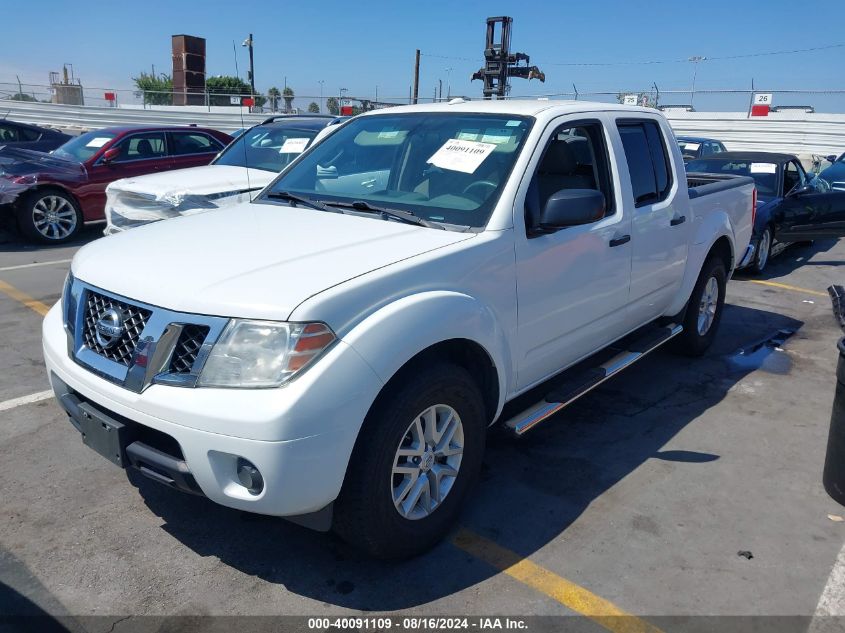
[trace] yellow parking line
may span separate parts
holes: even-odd
[[[660,629],[639,618],[624,611],[605,599],[574,583],[469,530],[462,528],[452,539],[453,544],[464,551],[498,569],[512,578],[548,596],[573,611],[587,617],[613,633],[662,633]]]
[[[0,292],[21,303],[42,316],[46,315],[50,308],[46,305],[0,279]]]
[[[749,282],[784,289],[817,296],[822,296],[827,297],[828,293],[818,291],[776,282],[761,280],[748,280]]]

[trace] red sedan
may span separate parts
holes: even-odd
[[[102,222],[105,218],[105,187],[114,180],[162,171],[208,164],[232,139],[229,135],[208,128],[167,126],[111,128],[86,133],[72,139],[49,154],[7,147],[0,151],[0,208],[13,208],[21,232],[30,239],[53,244],[72,239],[83,224]]]

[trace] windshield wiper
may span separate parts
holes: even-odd
[[[391,209],[375,206],[363,200],[355,200],[350,203],[332,202],[333,206],[348,207],[360,212],[379,214],[386,220],[391,218],[397,220],[407,223],[430,228],[435,228],[445,230],[445,227],[437,223],[427,220],[416,215],[411,212],[397,209]]]
[[[330,207],[322,202],[315,200],[286,191],[275,191],[267,194],[266,197],[270,199],[285,200],[295,203],[294,206],[297,204],[302,204],[318,210],[334,213],[343,213],[342,211]]]

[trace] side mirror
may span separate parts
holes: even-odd
[[[591,189],[566,189],[557,192],[548,199],[541,213],[539,225],[541,229],[550,230],[562,229],[566,227],[587,224],[597,221],[604,216],[606,205],[605,197],[602,192]]]
[[[808,183],[801,186],[797,186],[787,193],[787,197],[797,197],[803,194],[811,193],[815,191],[815,188],[812,183]]]
[[[837,159],[837,156],[835,155],[829,155],[825,157],[825,161],[826,160],[831,163],[835,163]]]
[[[102,162],[105,164],[111,163],[113,161],[120,155],[120,149],[114,147],[105,151],[102,157]]]

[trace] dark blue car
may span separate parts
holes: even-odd
[[[11,121],[7,119],[0,119],[0,147],[7,146],[45,152],[50,152],[69,140],[73,137],[56,130]]]
[[[836,237],[845,237],[845,191],[834,191],[825,180],[808,175],[795,155],[763,152],[727,152],[688,162],[687,173],[695,172],[751,176],[755,180],[757,191],[757,204],[752,241],[756,252],[749,266],[756,272],[762,272],[771,256],[777,254],[789,243]]]
[[[832,189],[836,190],[845,191],[845,152],[837,158],[829,155],[828,160],[833,164],[819,173],[819,177],[826,181],[830,185]]]

